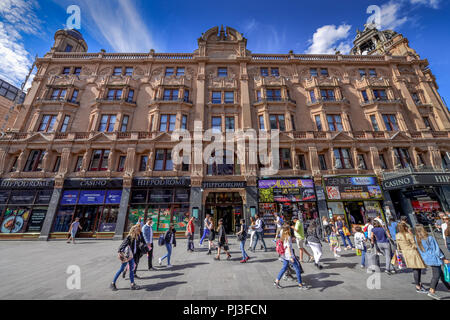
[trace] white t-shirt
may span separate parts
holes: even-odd
[[[372,229],[375,227],[371,224],[370,224],[367,229],[368,234],[368,238],[370,239],[372,234]]]
[[[443,223],[441,226],[442,231],[443,239],[446,240],[445,232],[448,226],[447,223]]]

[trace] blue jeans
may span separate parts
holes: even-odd
[[[241,242],[240,240],[240,248],[242,255],[242,259],[245,260],[248,256],[248,255],[245,250],[245,244],[246,240],[242,240]]]
[[[209,236],[209,229],[204,229],[203,235],[202,236],[200,240],[200,244],[201,246],[203,242],[206,237]]]
[[[298,282],[298,284],[302,284],[302,280],[301,275],[300,266],[296,258],[294,261],[292,264],[295,270]],[[280,271],[277,277],[277,281],[279,281],[282,277],[286,271],[289,265],[289,261],[284,259],[282,260],[283,264],[282,268]]]
[[[134,267],[134,259],[131,259],[130,261],[122,263],[120,268],[119,270],[114,277],[113,283],[116,283],[117,280],[120,275],[125,269],[127,265],[128,264],[129,264],[130,276],[130,282],[133,283],[134,283],[134,272],[132,271]]]
[[[364,249],[361,249],[361,265],[364,266],[365,266],[365,260],[367,249],[364,245]]]
[[[267,247],[264,240],[263,236],[263,232],[260,232],[256,231],[255,234],[256,238],[254,243],[253,246],[252,250],[255,250],[258,240],[261,239],[261,241],[266,251],[267,249]]]
[[[349,244],[353,249],[354,247],[349,237],[349,236],[344,235],[344,233],[341,229],[339,232],[339,233],[343,242],[344,247],[347,247],[346,239],[347,240]]]
[[[168,264],[169,266],[170,264],[170,259],[172,251],[172,244],[168,243],[165,244],[167,250],[167,254],[162,257],[161,260],[161,261],[165,259],[166,258],[167,258]]]

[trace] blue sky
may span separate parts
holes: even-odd
[[[381,8],[381,28],[392,28],[407,37],[411,45],[423,58],[427,58],[440,86],[440,92],[450,105],[450,45],[448,33],[450,29],[450,1],[444,0],[355,0],[275,1],[231,0],[223,2],[201,0],[197,1],[65,0],[0,0],[0,77],[18,86],[22,82],[35,55],[42,57],[52,46],[54,31],[64,28],[69,15],[65,12],[68,6],[74,4],[81,8],[81,31],[88,44],[90,52],[97,52],[104,48],[107,52],[147,52],[152,48],[159,52],[191,52],[197,48],[197,39],[203,32],[216,25],[230,26],[243,33],[248,40],[248,50],[259,53],[287,53],[290,49],[297,53],[334,53],[333,48],[338,48],[345,54],[351,47],[357,28],[362,29],[371,14],[365,13],[369,5],[377,5]]]

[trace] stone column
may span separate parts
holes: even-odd
[[[60,181],[55,181],[55,185],[46,215],[42,226],[40,235],[39,240],[43,241],[47,241],[50,233],[57,210],[62,191],[63,183],[63,179],[59,180]]]
[[[252,128],[252,115],[250,101],[249,89],[247,69],[246,63],[242,61],[241,66],[242,72],[240,76],[240,87],[242,112],[243,122],[243,130]]]
[[[131,179],[127,178],[129,179],[124,179],[122,192],[118,215],[116,225],[115,234],[113,238],[115,240],[119,240],[123,239],[123,234],[125,230],[126,221],[127,217],[128,209],[128,205],[130,196],[131,188]]]

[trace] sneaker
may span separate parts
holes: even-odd
[[[111,282],[110,287],[112,291],[117,291],[118,290],[115,284],[116,283],[112,283]]]
[[[231,255],[228,255],[227,258],[227,260],[230,260],[231,259]]]
[[[251,259],[250,258],[248,255],[246,259],[247,261]]]
[[[220,257],[216,257],[218,256],[214,257],[214,260],[220,261]]]
[[[360,265],[361,268],[365,268],[365,266],[364,265]]]
[[[309,287],[306,287],[308,286],[301,284],[303,285],[299,285],[298,288],[300,290],[305,291],[309,289]]]
[[[131,283],[130,289],[133,290],[138,290],[141,288],[139,286],[134,283],[132,285]]]
[[[392,274],[389,270],[385,270],[385,273],[388,275],[392,275]]]
[[[162,265],[162,260],[160,257],[158,260],[159,265]]]
[[[418,290],[416,286],[416,292],[418,293],[422,293],[426,294],[430,291],[428,291],[424,288],[422,287],[419,289]]]
[[[339,258],[337,257],[342,257],[340,255],[336,254],[334,254],[334,257]]]
[[[150,267],[149,266],[148,271],[155,271],[156,269],[152,267]]]
[[[244,259],[239,262],[241,263],[246,263],[247,261],[248,260]]]
[[[275,281],[274,284],[274,286],[278,289],[282,289],[283,288],[280,284]]]
[[[141,277],[137,275],[134,275],[134,278],[139,279],[141,279]]]
[[[428,292],[427,296],[433,299],[437,300],[441,300],[441,298],[434,293]]]

